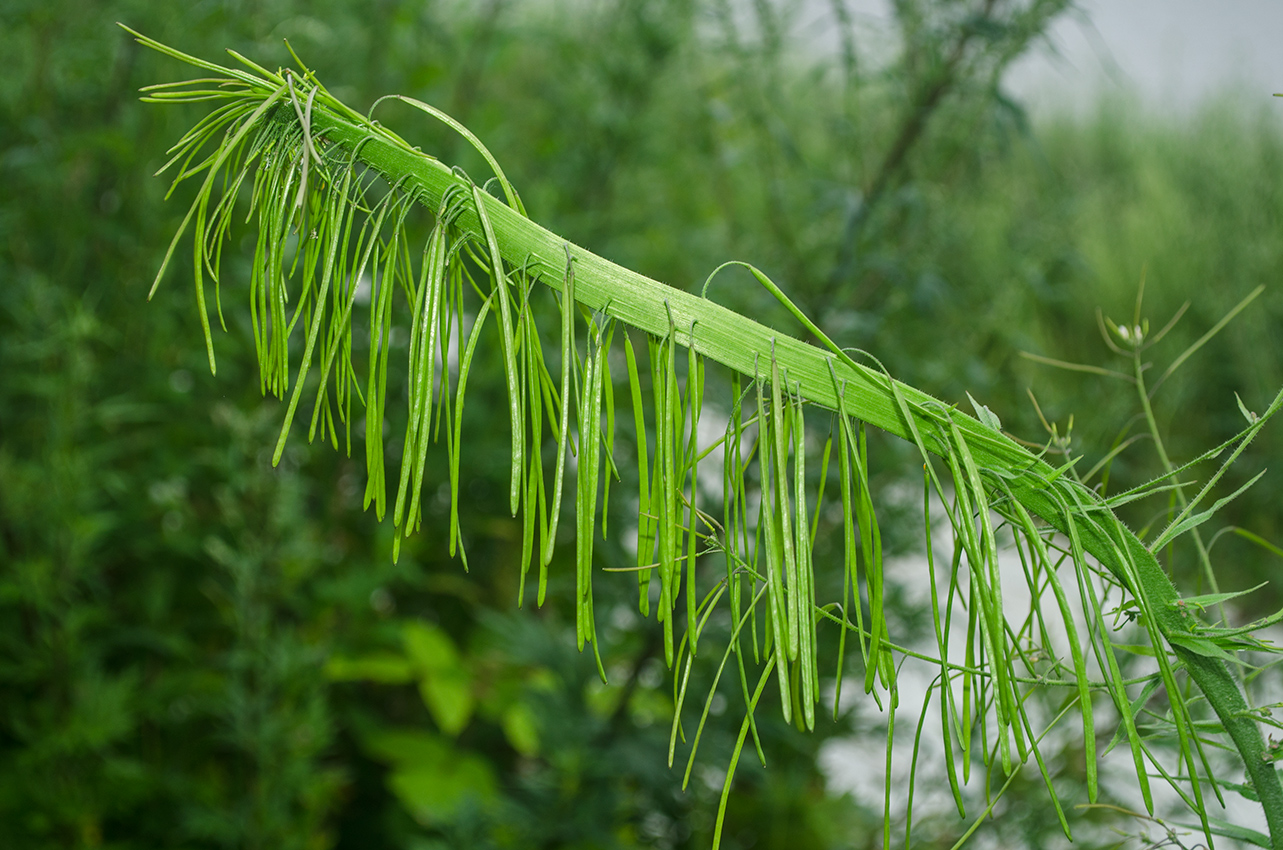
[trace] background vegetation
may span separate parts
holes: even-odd
[[[142,300],[184,204],[162,202],[166,184],[148,177],[198,112],[139,105],[136,88],[184,73],[135,47],[112,23],[117,19],[199,56],[230,46],[267,64],[285,61],[285,36],[342,98],[357,105],[396,91],[439,105],[466,123],[497,153],[536,219],[617,262],[691,289],[721,260],[742,257],[766,270],[844,342],[875,352],[895,375],[954,403],[968,390],[1001,415],[1006,428],[1036,442],[1045,437],[1025,393],[1032,386],[1049,420],[1075,419],[1075,446],[1094,460],[1114,442],[1134,408],[1129,395],[1099,376],[1049,371],[1018,352],[1110,365],[1094,311],[1126,319],[1145,268],[1148,312],[1160,325],[1188,299],[1192,307],[1164,344],[1174,355],[1280,267],[1283,141],[1273,104],[1225,100],[1176,119],[1106,102],[1091,117],[1032,126],[996,83],[1064,3],[899,3],[896,53],[867,57],[841,1],[824,10],[838,35],[836,52],[816,58],[799,19],[781,4],[658,2],[581,3],[209,2],[189,5],[10,1],[0,5],[0,186],[0,816],[0,837],[8,847],[696,847],[708,845],[715,795],[737,717],[712,730],[687,793],[662,761],[672,702],[654,629],[632,616],[629,582],[599,582],[611,686],[573,648],[573,625],[555,601],[540,611],[514,609],[518,532],[506,512],[507,422],[474,435],[468,468],[470,576],[446,558],[441,511],[391,564],[390,531],[360,512],[361,466],[326,447],[293,446],[275,470],[267,453],[281,410],[255,393],[248,328],[233,324],[210,377],[181,271],[149,306]],[[728,814],[727,847],[871,846],[880,839],[881,802],[832,791],[816,757],[828,740],[886,731],[838,721],[801,735],[761,711],[769,770],[743,762]],[[1169,382],[1157,402],[1173,458],[1188,458],[1239,430],[1233,391],[1259,411],[1283,381],[1272,288]],[[1057,830],[1035,786],[982,832],[996,843],[1042,845]],[[1278,540],[1279,479],[1269,475],[1222,518]],[[1222,586],[1251,587],[1275,569],[1264,550],[1225,538]],[[383,114],[426,151],[476,170],[464,146],[412,114]],[[882,444],[873,463],[892,507],[912,449]],[[1138,484],[1159,469],[1143,441],[1120,455],[1114,476]],[[771,321],[776,307],[721,280],[720,300]],[[1283,435],[1267,429],[1240,468],[1249,475],[1283,450]],[[967,825],[942,814],[914,835],[947,848]],[[1170,562],[1180,584],[1196,584],[1194,561],[1178,550]],[[1252,597],[1251,614],[1283,606],[1276,588]],[[910,548],[921,535],[907,524],[898,544]],[[916,613],[906,598],[899,616],[911,627]],[[503,382],[475,374],[477,391]]]

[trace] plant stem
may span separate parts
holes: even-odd
[[[1063,533],[1071,531],[1062,500],[1067,493],[1078,508],[1075,526],[1084,547],[1133,595],[1146,601],[1164,639],[1192,634],[1173,606],[1180,596],[1151,551],[1120,522],[1114,532],[1087,517],[1088,510],[1109,514],[1094,492],[1056,473],[1051,466],[1005,436],[911,386],[895,381],[876,371],[772,329],[707,300],[625,269],[565,240],[515,211],[487,193],[478,193],[505,261],[528,269],[550,286],[559,287],[567,249],[575,259],[575,299],[585,306],[660,338],[672,333],[677,343],[745,375],[755,375],[774,358],[808,402],[853,416],[908,441],[916,429],[929,451],[945,457],[949,443],[936,432],[947,415],[963,434],[979,466],[1018,475],[1009,487],[1026,508]],[[1208,700],[1238,750],[1265,812],[1274,847],[1283,850],[1283,785],[1269,760],[1259,728],[1249,715],[1246,697],[1224,663],[1172,644],[1172,650]],[[356,153],[361,160],[433,207],[452,186],[467,188],[445,165],[387,137],[323,109],[313,115],[313,133]],[[486,238],[476,212],[469,207],[455,224],[479,239]],[[903,418],[895,398],[896,390],[907,401],[914,418],[913,427]],[[1153,412],[1141,391],[1148,421],[1154,427]],[[840,399],[832,374],[845,389]]]
[[[1138,342],[1133,349],[1133,371],[1137,392],[1144,416],[1165,474],[1170,477],[1175,468],[1169,458],[1153,412],[1147,388],[1144,380],[1141,359],[1141,347]],[[1200,529],[1196,527],[1191,530],[1205,578],[1212,593],[1220,592],[1210,560],[1210,555],[1203,540]],[[1173,492],[1182,510],[1186,508],[1188,501],[1182,486],[1177,481],[1171,481],[1174,486]],[[1220,604],[1217,609],[1223,620],[1225,617],[1224,605]]]

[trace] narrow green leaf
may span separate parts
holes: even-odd
[[[1269,836],[1255,830],[1235,824],[1231,822],[1208,816],[1208,828],[1214,834],[1229,838],[1263,848],[1270,848],[1274,846]],[[1202,830],[1201,826],[1176,823],[1174,826],[1198,830]]]
[[[1251,487],[1264,475],[1266,470],[1262,470],[1233,493],[1216,501],[1208,510],[1176,520],[1150,545],[1151,551],[1158,552],[1176,538],[1204,523],[1213,516],[1223,507]]]
[[[495,173],[502,187],[509,206],[525,217],[526,212],[520,198],[506,177],[498,162],[482,142],[470,130],[447,114],[437,108],[416,99],[400,95],[391,95],[376,101],[370,112],[384,99],[396,99],[408,104],[430,115],[448,126],[468,141],[482,156]]]
[[[1002,429],[1001,422],[999,418],[991,409],[975,400],[968,391],[967,396],[973,407],[980,422],[994,431],[1001,433]]]
[[[1169,607],[1174,609],[1180,606],[1187,606],[1204,610],[1209,607],[1219,605],[1229,600],[1253,594],[1270,583],[1263,582],[1252,588],[1240,591],[1200,595],[1180,598],[1177,602],[1169,603]]]

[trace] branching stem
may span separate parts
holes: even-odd
[[[754,376],[755,363],[776,361],[808,402],[858,418],[904,440],[913,441],[915,429],[930,452],[946,457],[950,447],[941,429],[943,404],[920,390],[776,331],[708,300],[668,286],[572,245],[575,262],[575,300],[592,311],[601,311],[630,326],[662,338],[671,333],[677,343],[745,375]],[[1169,642],[1171,637],[1192,634],[1173,606],[1180,597],[1167,574],[1135,534],[1121,525],[1085,521],[1075,516],[1082,547],[1104,565],[1123,587],[1148,603],[1158,629],[1208,701],[1235,744],[1265,811],[1274,846],[1283,850],[1283,790],[1256,723],[1247,717],[1248,701],[1224,663]],[[1010,491],[1028,510],[1062,533],[1069,533],[1069,519],[1051,490],[1069,488],[1080,511],[1110,513],[1092,491],[1066,478],[1014,441],[955,410],[948,417],[964,436],[978,467],[1017,474]],[[318,112],[313,118],[314,132],[357,152],[362,161],[393,179],[404,179],[430,203],[461,182],[445,165],[328,112]],[[527,268],[551,286],[559,286],[566,241],[484,192],[481,197],[504,260],[517,265],[530,261]],[[456,225],[484,240],[477,214],[466,208]],[[910,426],[897,405],[896,392],[907,401],[915,421]],[[846,389],[840,402],[829,369]]]
[[[876,521],[867,502],[867,460],[863,429],[865,422],[913,444],[921,451],[927,477],[941,499],[945,496],[929,455],[944,457],[951,471],[957,500],[951,519],[969,565],[968,630],[974,630],[983,663],[991,665],[992,677],[977,677],[980,694],[968,702],[972,676],[964,674],[961,725],[965,782],[970,758],[972,707],[981,715],[991,707],[998,723],[991,742],[985,740],[986,725],[980,722],[982,752],[1000,751],[1003,771],[1015,776],[1011,745],[1022,762],[1031,752],[1048,778],[1023,706],[1025,697],[1015,687],[1016,664],[1008,650],[1008,628],[1003,617],[1001,581],[990,510],[1010,510],[1001,506],[1009,499],[1067,537],[1083,596],[1094,595],[1092,566],[1083,556],[1088,552],[1135,601],[1139,621],[1154,644],[1155,656],[1172,710],[1196,810],[1209,832],[1189,738],[1194,731],[1188,706],[1173,677],[1175,671],[1163,642],[1202,692],[1235,745],[1265,811],[1274,847],[1283,850],[1283,790],[1241,686],[1218,654],[1209,650],[1208,632],[1183,615],[1175,586],[1148,547],[1125,527],[1099,495],[1003,434],[995,416],[984,423],[914,388],[891,378],[884,369],[862,365],[822,334],[763,274],[748,267],[830,350],[818,348],[694,294],[676,289],[617,265],[567,241],[525,217],[520,202],[494,163],[510,207],[440,162],[411,147],[399,137],[340,103],[318,84],[309,90],[305,110],[299,107],[294,78],[271,73],[243,60],[256,74],[217,68],[141,37],[140,41],[182,60],[229,74],[236,89],[226,97],[241,98],[250,117],[230,130],[209,162],[209,173],[194,208],[198,242],[196,268],[203,330],[209,343],[209,328],[200,288],[203,254],[216,255],[232,198],[216,207],[212,231],[205,219],[214,173],[251,138],[250,129],[285,129],[274,138],[302,147],[303,156],[281,158],[281,151],[268,151],[268,173],[288,178],[264,191],[292,193],[294,172],[281,169],[315,167],[318,175],[313,184],[325,183],[324,161],[345,161],[352,166],[364,165],[383,176],[392,188],[369,227],[365,256],[373,249],[385,216],[395,209],[399,222],[411,200],[441,213],[433,233],[431,263],[426,260],[419,284],[406,283],[408,295],[413,289],[426,316],[415,327],[418,354],[411,357],[411,375],[417,394],[412,396],[411,425],[416,449],[415,502],[404,519],[406,529],[418,524],[417,502],[428,436],[430,404],[435,391],[433,358],[440,348],[439,329],[450,325],[451,292],[463,290],[463,275],[472,280],[464,264],[450,265],[460,241],[482,246],[483,260],[467,250],[478,267],[490,268],[495,288],[485,303],[495,305],[505,346],[503,353],[513,428],[512,508],[515,513],[523,496],[523,393],[533,392],[531,404],[539,408],[537,386],[555,393],[550,377],[529,348],[521,354],[531,389],[524,389],[516,364],[516,328],[520,324],[526,346],[538,345],[523,317],[527,298],[510,299],[505,268],[520,269],[522,280],[538,280],[562,294],[562,384],[558,402],[548,398],[549,413],[559,405],[558,462],[565,463],[575,359],[574,304],[586,309],[599,340],[586,367],[580,404],[576,461],[583,476],[578,482],[576,505],[581,543],[592,537],[597,500],[597,431],[600,423],[602,382],[607,381],[609,334],[600,335],[610,319],[650,336],[652,352],[663,349],[660,359],[651,358],[658,413],[656,472],[647,510],[660,518],[658,544],[662,590],[660,602],[666,660],[672,661],[672,623],[683,572],[677,568],[682,513],[688,509],[690,516],[686,576],[688,600],[694,600],[697,524],[702,514],[697,508],[698,415],[702,397],[702,357],[755,380],[758,394],[759,461],[764,483],[771,478],[775,514],[763,511],[766,563],[778,577],[768,580],[771,617],[766,653],[769,660],[749,705],[749,717],[741,729],[739,747],[751,725],[751,713],[774,666],[787,719],[790,705],[801,699],[800,723],[811,724],[817,692],[813,639],[816,617],[806,500],[804,404],[817,405],[842,415],[842,462],[856,461],[842,477],[859,481],[856,510],[861,528],[861,554],[867,574],[871,620],[865,686],[877,698],[878,681],[895,701],[895,671],[881,608],[882,566]],[[345,229],[341,248],[327,248],[314,309],[307,321],[308,341],[289,409],[294,409],[314,347],[321,348],[327,375],[332,357],[350,357],[339,344],[351,319],[354,287],[329,315],[332,326],[321,336],[322,309],[332,277],[336,293],[348,278],[341,266],[349,248]],[[1132,715],[1144,708],[1144,698],[1133,708],[1098,603],[1094,600],[1093,647],[1102,671],[1109,677],[1109,694],[1126,723],[1141,782],[1147,781]],[[270,318],[279,389],[287,388],[290,375],[284,305],[289,298],[280,264],[267,263],[274,311]],[[580,551],[578,596],[580,640],[597,645],[592,624],[591,547]],[[552,553],[564,470],[558,467],[552,509],[545,526],[540,500],[540,524],[545,535],[540,556],[540,603],[546,586],[546,567]],[[336,244],[341,211],[352,208],[332,184],[321,197],[335,200],[336,207],[302,205],[330,228],[330,245]],[[382,251],[381,287],[387,287],[411,266],[395,237]],[[1135,379],[1147,420],[1167,472],[1173,470],[1158,434],[1142,378],[1142,368],[1136,352]],[[694,655],[694,641],[721,593],[721,585],[697,624],[696,607],[689,607],[688,635]],[[677,345],[688,349],[688,377],[685,392],[679,392],[675,369]],[[303,277],[314,283],[318,248],[310,247]],[[525,510],[531,511],[531,493],[543,493],[525,477]],[[852,440],[849,418],[860,419],[859,440]],[[284,231],[273,236],[272,251],[278,253],[285,237]],[[218,236],[209,250],[202,244],[207,231]],[[689,472],[691,490],[688,503],[681,496]],[[1026,521],[1025,528],[1037,539],[1043,532]],[[461,373],[456,420],[461,412],[463,377]],[[401,518],[404,493],[398,495],[396,515]],[[531,458],[538,460],[538,442],[530,447]],[[689,445],[683,439],[686,423],[691,425]],[[1079,662],[1075,674],[1082,680],[1086,669]],[[735,488],[742,500],[742,470]],[[787,459],[793,455],[793,475],[788,474]],[[1282,393],[1269,414],[1283,405]],[[947,694],[941,696],[942,706],[952,705]],[[470,133],[467,137],[493,161]],[[303,305],[311,290],[305,289],[299,303]],[[685,644],[676,651],[680,663]],[[332,264],[338,257],[340,267],[336,273]],[[741,683],[747,700],[747,679]],[[193,142],[199,150],[203,135]],[[749,634],[758,627],[754,617]],[[1087,715],[1091,705],[1079,706]],[[298,205],[285,210],[292,216]],[[306,195],[314,205],[318,196]],[[352,371],[348,361],[342,373]],[[955,591],[951,578],[950,600]],[[457,458],[457,442],[451,452]]]

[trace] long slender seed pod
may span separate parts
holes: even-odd
[[[454,408],[454,430],[456,434],[462,435],[462,421],[466,388],[473,358],[480,336],[493,301],[492,297],[485,300],[474,321],[460,361]],[[457,459],[452,459],[450,466],[450,482],[452,494],[450,536],[452,551],[458,537],[458,505],[459,467]],[[524,569],[521,578],[524,580]]]
[[[653,516],[649,513],[651,502],[649,491],[650,475],[647,447],[647,436],[639,375],[631,336],[625,333],[624,342],[633,409],[639,490],[638,502],[639,508],[637,550],[637,558],[639,593],[639,610],[643,617],[649,617],[649,587],[651,571],[647,565],[653,552]]]
[[[808,730],[814,730],[814,707],[818,697],[818,679],[814,649],[815,631],[815,598],[812,580],[811,547],[806,496],[805,436],[801,398],[794,400],[790,394],[790,402],[794,448],[794,489],[796,512],[794,519],[796,538],[795,548],[796,562],[792,595],[798,615],[798,659],[800,683],[800,697],[804,723]]]
[[[666,664],[673,665],[673,649],[671,581],[665,570],[660,537],[666,521],[665,507],[668,502],[666,490],[668,479],[665,475],[669,445],[668,430],[663,427],[667,401],[664,359],[666,347],[652,335],[648,335],[648,355],[655,422],[654,434],[655,452],[649,487],[651,500],[649,506],[640,506],[638,510],[645,515],[639,518],[639,545],[644,542],[648,561],[653,550],[659,582],[656,618],[662,625],[662,635]]]
[[[574,351],[574,266],[569,246],[563,246],[565,251],[565,268],[561,297],[561,372],[560,415],[554,487],[543,551],[541,555],[538,600],[538,604],[541,608],[545,600],[547,581],[547,567],[553,555],[561,503],[569,428],[569,418]]]
[[[951,726],[950,705],[952,698],[948,652],[947,627],[942,627],[936,577],[934,551],[931,529],[930,502],[931,489],[929,471],[924,467],[923,495],[924,499],[923,507],[929,582],[934,621],[941,671],[936,681],[941,693],[940,701],[941,729],[946,773],[960,817],[966,818],[962,793],[957,778],[957,770],[953,752],[953,737]],[[951,595],[945,603],[951,607],[952,599]],[[926,708],[924,700],[924,717]],[[906,842],[908,837],[906,828]]]
[[[609,540],[608,522],[610,487],[612,478],[619,479],[619,471],[614,460],[615,413],[614,384],[611,372],[609,353],[612,345],[615,328],[615,324],[608,319],[600,357],[600,378],[602,398],[602,404],[606,422],[602,442],[604,446],[606,470],[602,482],[601,517],[601,530],[603,542]]]
[[[687,394],[689,398],[690,432],[686,455],[689,465],[689,525],[688,532],[686,594],[688,619],[688,630],[691,634],[691,654],[694,658],[697,654],[698,633],[695,629],[696,613],[696,558],[698,551],[698,457],[698,432],[703,401],[702,368],[698,354],[692,348],[687,353]]]
[[[779,539],[782,552],[782,575],[781,584],[784,589],[786,627],[787,655],[789,661],[796,661],[798,656],[799,602],[796,548],[793,534],[787,466],[788,454],[788,430],[792,423],[791,411],[784,404],[784,390],[778,362],[772,353],[771,364],[771,432],[773,439],[774,480],[776,497],[775,506],[779,524]]]
[[[492,276],[498,296],[502,350],[505,367],[505,379],[507,383],[512,446],[510,485],[510,509],[513,516],[517,514],[520,501],[521,475],[524,464],[524,418],[521,411],[521,396],[517,388],[518,375],[515,358],[516,341],[512,323],[509,285],[502,255],[499,249],[480,189],[474,185],[472,191],[477,216],[489,247]]]
[[[681,574],[677,564],[678,541],[678,494],[680,486],[678,477],[680,434],[684,426],[678,396],[675,362],[676,356],[675,330],[670,321],[668,334],[659,347],[659,377],[662,396],[657,411],[657,438],[660,443],[656,457],[659,479],[656,496],[660,504],[657,539],[659,572],[661,583],[660,607],[664,622],[665,658],[672,665],[671,653],[673,621],[680,589]]]
[[[783,534],[778,524],[778,479],[772,479],[776,464],[773,455],[778,442],[773,435],[775,417],[767,417],[762,381],[759,377],[757,384],[757,398],[760,452],[758,457],[761,492],[761,505],[758,527],[763,529],[766,566],[765,576],[768,594],[769,640],[774,648],[776,661],[780,672],[777,677],[785,722],[792,722],[792,701],[787,674],[789,667],[787,625],[787,601],[783,584],[782,547],[777,541]]]

